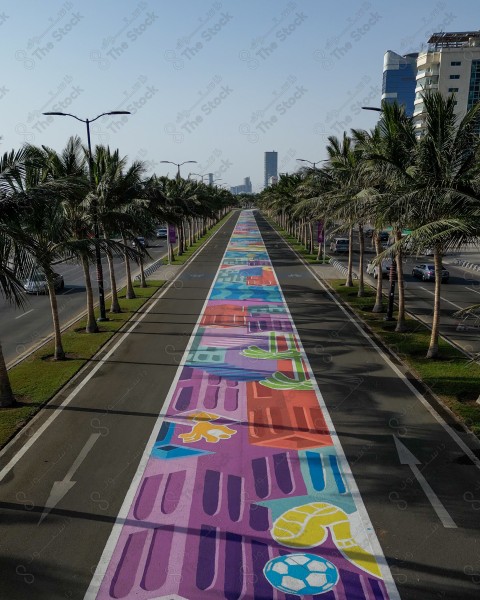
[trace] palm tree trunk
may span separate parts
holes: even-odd
[[[313,230],[313,226],[312,222],[309,222],[309,253],[312,254],[314,253],[314,241]]]
[[[134,291],[132,282],[131,273],[130,261],[128,255],[126,251],[124,251],[124,257],[126,272],[126,277],[127,281],[126,286],[127,287],[126,292],[126,299],[132,299],[137,298]],[[123,243],[126,247],[127,241],[124,235],[123,238]]]
[[[52,314],[52,318],[54,330],[54,343],[55,347],[54,352],[54,360],[65,360],[65,353],[62,344],[60,324],[58,312],[58,307],[56,295],[54,286],[52,278],[47,277],[47,283],[50,299],[51,310]]]
[[[404,332],[407,328],[406,324],[405,305],[405,292],[403,266],[403,255],[401,250],[399,250],[396,255],[397,276],[398,294],[398,305],[397,324],[395,330],[397,332]],[[396,241],[401,241],[401,229],[396,229],[395,236]]]
[[[349,227],[349,251],[348,256],[347,275],[345,285],[345,287],[353,287],[353,227]]]
[[[113,258],[111,251],[108,248],[106,251],[107,260],[109,268],[110,280],[112,297],[111,302],[110,313],[120,313],[121,309],[118,298],[117,286],[116,282],[115,269]]]
[[[434,300],[434,308],[433,312],[431,336],[428,350],[425,358],[437,358],[439,350],[438,345],[440,318],[440,302],[441,294],[442,268],[441,266],[442,262],[441,253],[438,247],[434,247],[434,254],[435,277]]]
[[[383,311],[383,273],[381,264],[379,264],[378,271],[376,290],[376,297],[375,304],[372,310],[373,313],[379,313]],[[376,255],[378,256],[381,251],[381,247],[380,243],[379,232],[376,231],[372,234],[374,235],[374,239]]]
[[[357,297],[362,297],[365,295],[364,282],[364,249],[365,243],[363,230],[363,226],[359,224],[359,284]]]
[[[81,256],[81,262],[85,281],[87,302],[87,322],[85,330],[88,333],[96,333],[99,331],[96,320],[94,312],[94,306],[93,289],[92,287],[88,260],[86,256]]]
[[[190,218],[188,222],[189,236],[189,246],[192,246],[194,242],[193,235],[193,217],[191,220]]]
[[[11,407],[15,402],[15,397],[14,397],[9,378],[1,345],[0,346],[0,408]]]

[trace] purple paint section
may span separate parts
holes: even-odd
[[[193,600],[216,598],[230,600],[249,598],[256,600],[293,600],[299,596],[284,594],[272,588],[263,574],[263,568],[268,560],[294,551],[277,543],[270,534],[272,524],[271,501],[280,502],[280,512],[295,505],[296,496],[299,504],[321,500],[321,495],[309,496],[313,482],[304,479],[301,463],[306,458],[295,451],[250,444],[246,402],[247,387],[245,382],[253,371],[269,375],[279,368],[276,360],[257,360],[241,356],[240,350],[253,344],[268,349],[268,327],[279,327],[285,332],[293,329],[282,304],[228,299],[228,305],[257,310],[245,327],[200,327],[192,348],[202,345],[226,351],[227,374],[218,369],[209,373],[206,367],[183,367],[164,419],[175,429],[167,447],[176,452],[177,459],[168,458],[168,451],[148,460],[140,484],[121,531],[98,594],[97,599],[130,598],[145,600],[176,595]],[[338,551],[329,533],[325,543],[307,552],[321,555],[337,566],[342,577],[334,591],[321,596],[323,600],[388,600],[382,593],[383,582],[375,586],[376,581],[351,563]],[[236,229],[236,234],[244,231],[253,236],[258,232],[248,216],[245,223]],[[272,410],[270,428],[282,429],[283,415]],[[213,441],[207,442],[202,431],[221,432],[230,431],[224,439],[213,434]],[[269,261],[249,259],[244,264],[265,265]],[[209,307],[220,307],[227,302],[220,300],[207,303]],[[196,432],[196,438],[187,442],[180,435],[192,436]],[[254,334],[249,323],[258,323]],[[246,250],[239,238],[237,248]],[[209,453],[192,455],[192,450]]]

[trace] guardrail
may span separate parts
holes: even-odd
[[[348,271],[347,267],[345,267],[345,265],[338,261],[332,258],[329,264],[336,268],[336,269],[342,273],[342,274],[347,275]],[[353,271],[352,272],[352,278],[354,279],[358,279],[358,275]]]
[[[157,270],[163,265],[163,258],[159,258],[151,264],[146,268],[144,270],[145,277],[149,276]],[[140,281],[141,279],[141,274],[139,274],[135,276],[135,281]]]
[[[457,265],[465,268],[470,269],[477,271],[480,271],[480,264],[472,263],[458,259],[454,259],[453,262]]]

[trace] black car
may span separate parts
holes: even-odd
[[[425,264],[415,265],[412,271],[412,275],[425,281],[435,281],[435,266],[430,263],[423,263]],[[442,266],[442,282],[447,283],[449,279],[449,271]]]

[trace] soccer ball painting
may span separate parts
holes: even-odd
[[[264,574],[269,583],[277,589],[288,594],[293,594],[301,596],[322,594],[330,590],[337,584],[339,576],[337,568],[332,563],[321,556],[307,553],[296,553],[277,557],[269,561],[264,568]]]

